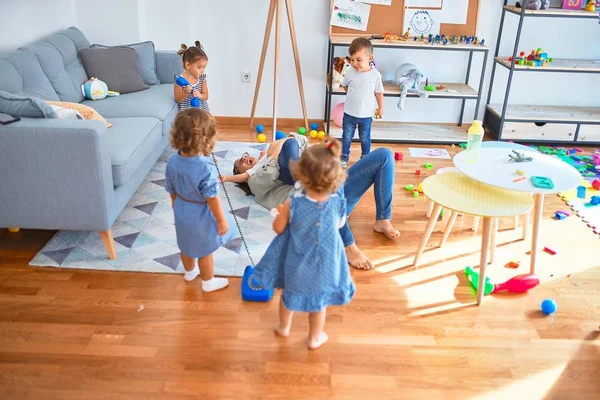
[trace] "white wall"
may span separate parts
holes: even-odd
[[[215,115],[246,116],[250,114],[269,0],[108,0],[101,2],[90,0],[56,0],[48,5],[42,0],[0,0],[0,50],[9,50],[71,25],[77,25],[92,43],[119,44],[150,40],[161,50],[177,50],[182,41],[190,45],[196,40],[201,40],[210,58],[207,72],[211,93],[210,106]],[[295,19],[309,118],[323,117],[329,5],[328,0],[293,0]],[[600,28],[596,20],[540,19],[527,19],[520,48],[528,53],[532,48],[543,47],[554,57],[600,58],[600,46],[595,44]],[[510,101],[516,103],[599,105],[600,78],[596,75],[535,73],[519,73],[515,75]],[[414,51],[377,49],[374,57],[385,78],[391,78],[396,67],[405,62],[416,64],[431,81],[463,81],[468,55],[456,52]],[[397,99],[387,98],[386,103],[386,120],[453,122],[457,120],[461,101],[408,99],[404,112],[396,108]],[[283,13],[279,82],[278,116],[300,118],[301,111],[287,22]],[[481,118],[484,109],[503,0],[481,0],[478,36],[491,46],[480,113]],[[263,78],[257,111],[258,116],[271,116],[273,80],[273,33]],[[511,52],[518,16],[507,15],[500,55],[507,55]],[[492,101],[500,103],[507,74],[505,69],[498,67]],[[475,54],[470,86],[478,87],[480,56]],[[465,121],[472,120],[475,101],[467,101]],[[241,82],[240,75],[242,71],[252,72],[254,81],[250,84]],[[335,97],[333,102],[343,101],[343,97]]]
[[[29,44],[42,37],[77,24],[77,18],[75,12],[75,0],[54,0],[50,2],[39,0],[0,0],[0,51],[5,51],[12,50],[18,47]]]

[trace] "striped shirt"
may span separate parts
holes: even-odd
[[[178,103],[178,110],[181,111],[186,109],[191,108],[190,102],[192,99],[192,93],[190,93],[182,101]],[[202,94],[202,87],[204,82],[206,78],[206,74],[202,74],[198,79],[197,83],[192,85],[192,91],[197,90]],[[210,112],[207,101],[203,100],[200,100],[200,104],[199,108],[205,111]]]

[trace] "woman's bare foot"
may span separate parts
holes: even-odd
[[[345,247],[347,258],[349,265],[355,268],[360,269],[368,270],[373,268],[374,266],[370,260],[360,250],[355,243]]]
[[[388,237],[392,239],[396,239],[396,238],[400,237],[400,231],[394,228],[390,220],[378,220],[373,224],[373,229],[375,232],[384,234]]]
[[[328,335],[323,331],[322,331],[317,338],[312,339],[308,338],[308,348],[312,350],[318,349],[320,347],[328,341]]]
[[[278,336],[283,337],[285,338],[289,336],[291,328],[291,326],[286,327],[282,327],[281,324],[274,329],[274,331]]]

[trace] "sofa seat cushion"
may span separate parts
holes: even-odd
[[[95,109],[103,116],[108,119],[113,118],[146,117],[151,117],[156,118],[162,121],[171,121],[177,112],[177,104],[174,99],[173,90],[173,83],[169,84],[162,84],[150,86],[147,90],[122,95],[114,97],[110,97],[100,100],[85,100],[82,103]],[[167,135],[170,129],[170,123],[164,125],[163,135]]]
[[[110,153],[114,186],[116,187],[126,183],[150,155],[161,140],[162,134],[162,121],[156,118],[146,117],[134,117],[130,118],[112,118],[107,120],[114,125],[107,130],[108,140]]]

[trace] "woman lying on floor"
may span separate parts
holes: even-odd
[[[246,153],[234,163],[233,176],[222,177],[223,182],[236,182],[249,193],[254,194],[256,202],[268,209],[274,208],[279,204],[284,203],[289,196],[302,188],[295,187],[293,178],[290,171],[290,160],[298,161],[301,151],[309,145],[305,136],[295,135],[290,137],[273,142],[266,151],[262,152],[259,159],[252,157]],[[393,239],[400,237],[400,232],[393,227],[391,220],[393,183],[394,179],[395,167],[391,151],[384,148],[378,148],[360,159],[348,169],[348,174],[342,189],[347,201],[347,215],[349,216],[360,199],[369,188],[374,184],[374,189],[376,209],[376,221],[373,226],[374,231],[384,234]],[[346,251],[349,264],[353,267],[361,269],[372,269],[373,265],[357,246],[347,221],[340,231]]]

